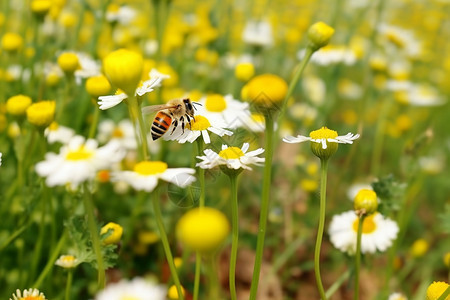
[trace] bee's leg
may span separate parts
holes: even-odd
[[[182,131],[184,134],[185,124],[184,117],[182,116],[181,115],[180,120],[182,127]]]
[[[190,126],[191,124],[191,119],[188,114],[184,115],[186,116],[187,121],[189,124]]]
[[[178,125],[178,121],[176,118],[173,123],[173,129],[171,133],[170,132],[171,136],[177,127]]]

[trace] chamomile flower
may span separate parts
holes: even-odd
[[[109,22],[116,22],[123,25],[127,25],[131,23],[136,17],[137,13],[136,10],[126,5],[118,6],[114,4],[111,4],[108,8],[107,12],[106,13],[106,20]]]
[[[98,147],[97,141],[89,139],[86,142],[84,137],[80,136],[75,136],[70,140],[68,144],[62,147],[59,154],[51,153],[46,153],[45,160],[36,164],[36,171],[39,176],[46,177],[46,184],[50,187],[69,184],[74,189],[80,184],[86,181],[94,179],[99,170],[108,169],[112,164],[120,161],[124,156],[124,152],[117,141],[113,141],[102,147]]]
[[[18,289],[16,291],[9,300],[45,300],[47,299],[44,294],[37,289],[33,289],[31,288],[22,291]]]
[[[152,282],[150,282],[138,277],[131,280],[121,280],[120,282],[109,284],[106,288],[102,290],[96,295],[95,300],[121,300],[125,299],[142,300],[165,300],[167,291],[165,287]]]
[[[97,138],[100,143],[105,143],[112,140],[118,141],[124,149],[131,150],[135,150],[137,147],[135,136],[135,133],[132,122],[128,119],[124,119],[117,123],[109,119],[101,122],[98,127],[98,133]]]
[[[72,255],[62,255],[56,260],[55,265],[56,265],[66,269],[74,268],[75,267],[80,263],[76,257]]]
[[[204,150],[205,156],[198,156],[196,157],[202,161],[195,165],[204,169],[209,169],[213,168],[217,166],[224,165],[231,169],[244,169],[251,170],[251,167],[248,165],[261,165],[266,159],[256,156],[264,152],[264,149],[260,148],[256,150],[248,152],[249,147],[249,143],[244,143],[242,148],[234,147],[229,147],[226,145],[222,145],[222,150],[218,153],[214,152],[213,150],[209,149]]]
[[[165,79],[169,78],[169,76],[161,73],[156,70],[157,69],[152,69],[149,74],[150,79],[143,82],[139,85],[135,91],[135,95],[142,96],[153,91],[157,87],[161,86],[161,82]],[[99,99],[98,103],[101,110],[105,110],[115,106],[119,104],[124,100],[128,98],[128,95],[124,92],[118,89],[116,95],[101,96],[97,99]]]
[[[195,174],[195,170],[190,168],[168,168],[168,166],[165,162],[157,161],[143,161],[135,164],[133,171],[124,171],[114,172],[112,175],[112,181],[123,181],[129,184],[136,190],[141,190],[149,192],[153,191],[157,185],[159,179],[172,183],[183,188],[195,181],[195,177],[191,175]]]
[[[374,213],[364,219],[361,246],[362,253],[374,253],[377,251],[384,251],[392,245],[392,241],[396,239],[399,229],[397,223],[385,217],[379,213]],[[356,248],[357,233],[359,220],[354,211],[348,211],[333,217],[329,227],[329,232],[331,243],[338,249],[351,255],[355,254]]]
[[[46,137],[49,144],[56,143],[54,142],[59,142],[66,145],[75,134],[74,130],[68,127],[62,126],[55,122],[53,122],[45,129],[44,134]]]
[[[346,65],[351,65],[355,64],[357,59],[355,52],[351,49],[343,46],[335,45],[328,45],[321,48],[313,54],[311,58],[311,62],[322,66],[326,66],[334,64],[342,63]],[[299,51],[298,55],[298,59],[302,60],[307,50],[305,49]]]
[[[272,46],[274,42],[271,24],[269,22],[262,20],[258,21],[248,21],[243,31],[242,36],[244,43],[255,46],[268,47]]]
[[[190,125],[187,125],[184,131],[179,125],[172,134],[165,134],[164,137],[165,140],[176,140],[180,143],[188,142],[192,143],[201,136],[206,144],[208,144],[211,142],[209,132],[211,132],[219,136],[223,136],[226,135],[230,136],[234,133],[225,129],[226,125],[219,120],[211,118],[212,117],[208,118],[202,115],[195,115],[195,120],[191,120]],[[172,132],[173,127],[171,126],[167,132]]]

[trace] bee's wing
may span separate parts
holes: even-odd
[[[163,104],[161,105],[157,105],[147,106],[142,108],[142,113],[145,114],[149,114],[153,112],[160,111],[166,109],[175,108],[178,106],[174,105]]]

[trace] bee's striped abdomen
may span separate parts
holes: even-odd
[[[155,140],[159,138],[166,133],[170,126],[172,121],[172,119],[170,115],[163,111],[159,111],[156,115],[154,119],[152,124],[151,131],[152,139]]]

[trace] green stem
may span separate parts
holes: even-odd
[[[360,271],[361,251],[361,246],[362,232],[365,215],[364,214],[359,217],[359,218],[356,247],[355,260],[355,273],[354,294],[354,300],[358,300],[359,298],[359,275]]]
[[[238,174],[231,174],[229,175],[231,187],[231,204],[232,226],[232,238],[231,253],[229,271],[229,283],[231,300],[236,300],[236,292],[235,277],[237,256],[238,246],[239,232],[238,209],[238,195],[237,180]]]
[[[339,288],[350,276],[350,270],[348,270],[342,274],[333,284],[326,292],[326,296],[329,297],[331,297]]]
[[[220,299],[219,293],[220,294],[219,284],[215,263],[215,259],[214,255],[211,255],[207,260],[207,268],[209,280],[209,299]]]
[[[319,221],[318,230],[315,248],[314,261],[314,266],[316,282],[318,290],[322,300],[327,300],[323,286],[320,273],[320,252],[324,229],[325,220],[326,202],[326,193],[327,177],[328,159],[321,159],[321,176],[320,199],[320,206]]]
[[[153,192],[152,202],[157,225],[159,230],[161,239],[166,257],[174,283],[175,283],[180,300],[184,300],[183,292],[180,281],[178,276],[176,267],[173,260],[173,256],[170,247],[168,239],[163,222],[160,207],[159,200],[160,202],[158,190],[156,188]]]
[[[66,285],[65,296],[65,300],[70,300],[70,294],[72,282],[73,276],[73,270],[71,269],[69,269],[68,272]]]
[[[201,254],[198,252],[196,252],[196,257],[195,274],[194,285],[193,296],[193,300],[197,300],[198,298],[199,292],[199,288],[201,269]]]
[[[269,208],[270,191],[272,166],[273,148],[274,121],[271,112],[267,112],[265,116],[266,133],[265,150],[265,162],[262,193],[261,204],[261,208],[257,241],[256,254],[251,287],[249,300],[255,300],[258,288],[262,260],[264,247],[264,243],[266,231],[267,220]]]
[[[0,245],[0,252],[4,249],[13,241],[26,229],[28,228],[28,226],[33,222],[29,221],[28,222],[18,229],[12,234],[11,234],[9,238]]]
[[[100,109],[97,107],[95,107],[92,121],[89,132],[89,139],[93,139],[95,136],[96,131],[99,118],[100,113]]]
[[[136,119],[138,124],[140,135],[136,134],[138,138],[137,144],[140,145],[140,149],[141,159],[144,160],[150,159],[149,158],[147,139],[147,133],[144,122],[143,118],[136,96],[130,96],[127,100],[129,108],[130,116],[134,124],[136,124]]]
[[[446,300],[447,298],[448,295],[449,297],[450,293],[450,285],[444,292],[437,300]]]
[[[88,222],[88,226],[92,240],[92,242],[97,261],[98,277],[98,285],[99,291],[105,287],[105,272],[102,255],[100,243],[99,232],[96,223],[94,213],[94,209],[93,200],[89,191],[87,184],[84,184],[84,195],[83,200],[84,198],[85,213],[87,214]]]

